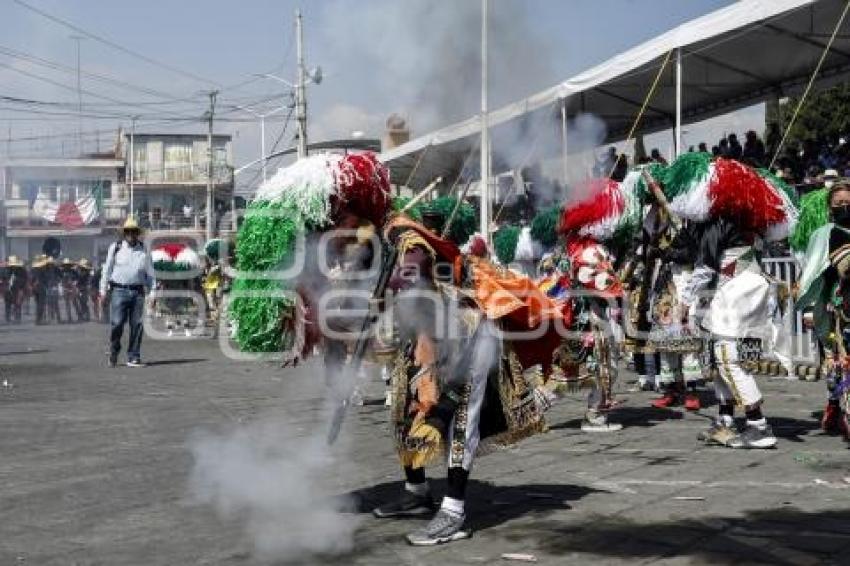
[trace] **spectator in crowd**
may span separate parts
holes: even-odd
[[[655,148],[651,150],[650,156],[652,161],[666,165],[667,163],[666,159],[661,155],[659,149]]]
[[[750,130],[746,133],[745,142],[743,149],[743,159],[754,166],[760,167],[765,165],[765,148],[764,143],[760,140],[755,131]]]
[[[708,150],[706,142],[700,142],[698,146],[698,151],[701,152],[708,152]]]
[[[723,136],[720,140],[718,144],[719,150],[719,156],[724,157],[729,157],[729,144],[727,138]]]
[[[731,133],[728,137],[728,142],[729,146],[728,153],[727,157],[734,159],[741,159],[743,153],[743,149],[740,143],[737,138],[737,134]]]

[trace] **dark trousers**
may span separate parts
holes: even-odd
[[[110,311],[111,332],[110,336],[111,344],[111,355],[116,358],[121,348],[121,340],[124,324],[128,324],[130,334],[127,349],[128,360],[141,360],[140,352],[143,330],[142,320],[144,307],[144,296],[143,291],[121,288],[115,288],[111,290]]]

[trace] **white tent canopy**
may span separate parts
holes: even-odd
[[[822,54],[844,7],[844,0],[744,0],[688,22],[539,93],[489,113],[495,168],[526,164],[529,152],[549,151],[549,157],[561,151],[562,105],[570,119],[585,112],[597,116],[606,124],[606,142],[625,138],[668,52],[670,59],[636,133],[646,134],[675,126],[677,114],[676,80],[681,81],[681,124],[696,122],[763,101],[799,93],[806,85]],[[439,175],[451,182],[459,173],[467,156],[477,148],[480,134],[480,117],[474,116],[387,151],[381,155],[392,171],[394,182],[419,189]],[[817,78],[816,88],[826,88],[845,78],[850,70],[850,36],[844,32],[850,24],[848,17],[835,40]],[[588,149],[572,144],[567,126],[568,151]],[[677,74],[676,58],[681,57],[681,75]],[[542,132],[544,142],[538,144]]]

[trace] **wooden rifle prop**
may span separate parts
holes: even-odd
[[[382,240],[382,259],[381,270],[370,300],[369,310],[363,320],[360,333],[356,342],[349,367],[350,382],[346,395],[339,400],[332,416],[327,438],[327,444],[333,444],[337,439],[355,388],[355,380],[363,361],[365,353],[371,338],[371,328],[378,317],[376,305],[384,296],[390,277],[393,273],[398,256],[398,249],[387,240]]]

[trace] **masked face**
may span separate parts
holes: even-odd
[[[834,222],[843,227],[850,228],[850,204],[844,204],[840,205],[833,205],[831,208],[831,215]]]
[[[839,190],[833,194],[830,203],[830,211],[833,222],[843,227],[850,228],[850,191],[846,190]]]

